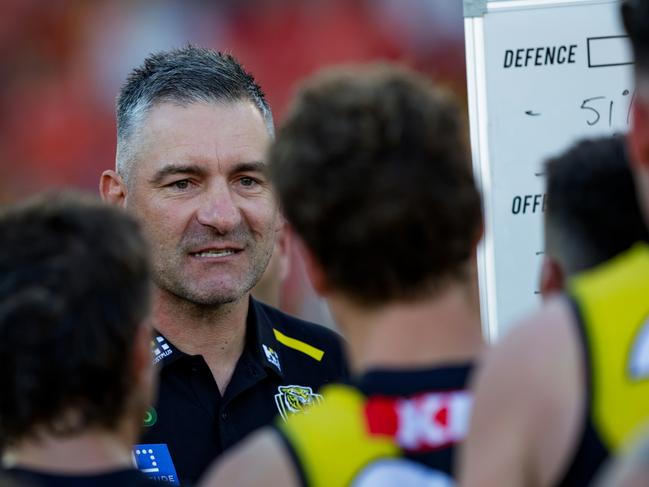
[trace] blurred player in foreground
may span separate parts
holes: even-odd
[[[19,485],[44,486],[133,486],[156,485],[134,468],[130,448],[139,435],[146,408],[153,399],[154,377],[150,346],[152,329],[147,320],[150,307],[150,280],[148,252],[138,226],[126,213],[89,198],[63,193],[40,197],[2,211],[0,221],[0,369],[0,439],[4,447],[3,466],[5,473]]]
[[[475,297],[473,253],[481,234],[481,205],[465,147],[465,134],[455,103],[423,77],[392,66],[338,69],[316,76],[302,89],[271,151],[271,172],[287,217],[297,233],[314,289],[327,299],[336,320],[349,342],[349,353],[355,377],[352,385],[329,386],[323,390],[324,402],[302,415],[257,434],[221,463],[206,481],[206,485],[366,485],[390,485],[432,482],[441,486],[452,485],[454,448],[465,437],[472,400],[466,381],[484,345]]]

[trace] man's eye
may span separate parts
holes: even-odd
[[[248,177],[244,177],[240,179],[240,183],[244,186],[249,187],[251,187],[257,184],[257,182],[255,179]]]
[[[175,189],[184,190],[189,188],[190,186],[190,181],[186,179],[182,180],[176,181],[170,184],[170,188],[171,187]]]

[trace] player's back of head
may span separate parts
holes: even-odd
[[[628,140],[630,157],[640,199],[641,207],[644,213],[645,220],[649,225],[649,28],[649,3],[645,0],[625,0],[622,4],[622,17],[626,31],[633,47],[634,57],[635,89],[634,102],[632,108],[632,122]]]
[[[146,245],[136,222],[117,208],[104,205],[92,198],[68,193],[60,193],[41,196],[0,212],[0,362],[2,366],[0,373],[0,442],[9,445],[42,433],[58,436],[72,435],[88,429],[114,429],[127,409],[133,385],[131,354],[136,333],[148,314],[150,301],[149,268]]]
[[[464,278],[473,250],[481,231],[481,206],[466,148],[464,128],[457,105],[451,97],[422,76],[402,68],[385,65],[333,69],[317,75],[304,85],[294,103],[271,151],[271,171],[285,214],[321,266],[330,285],[360,303],[374,305],[394,300],[415,299],[431,292],[450,281]]]
[[[546,255],[557,260],[567,277],[605,262],[640,241],[649,241],[649,235],[639,207],[632,174],[627,159],[625,141],[622,135],[582,140],[558,156],[551,159],[546,163],[547,187],[547,208],[545,216]]]
[[[622,17],[625,28],[634,50],[636,66],[636,73],[646,76],[649,74],[649,30],[647,27],[649,24],[649,3],[645,0],[624,0],[621,8],[622,12]]]

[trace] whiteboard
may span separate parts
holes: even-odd
[[[549,156],[556,155],[581,138],[628,131],[630,103],[633,97],[632,53],[619,16],[619,0],[509,0],[491,1],[465,0],[465,30],[471,149],[475,176],[484,197],[485,236],[478,249],[478,270],[483,328],[488,339],[493,341],[519,319],[540,305],[539,281],[543,252],[544,175],[542,162]]]

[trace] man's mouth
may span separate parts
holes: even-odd
[[[224,257],[235,254],[241,250],[233,249],[207,249],[197,252],[190,253],[193,257],[202,258],[217,258]]]

